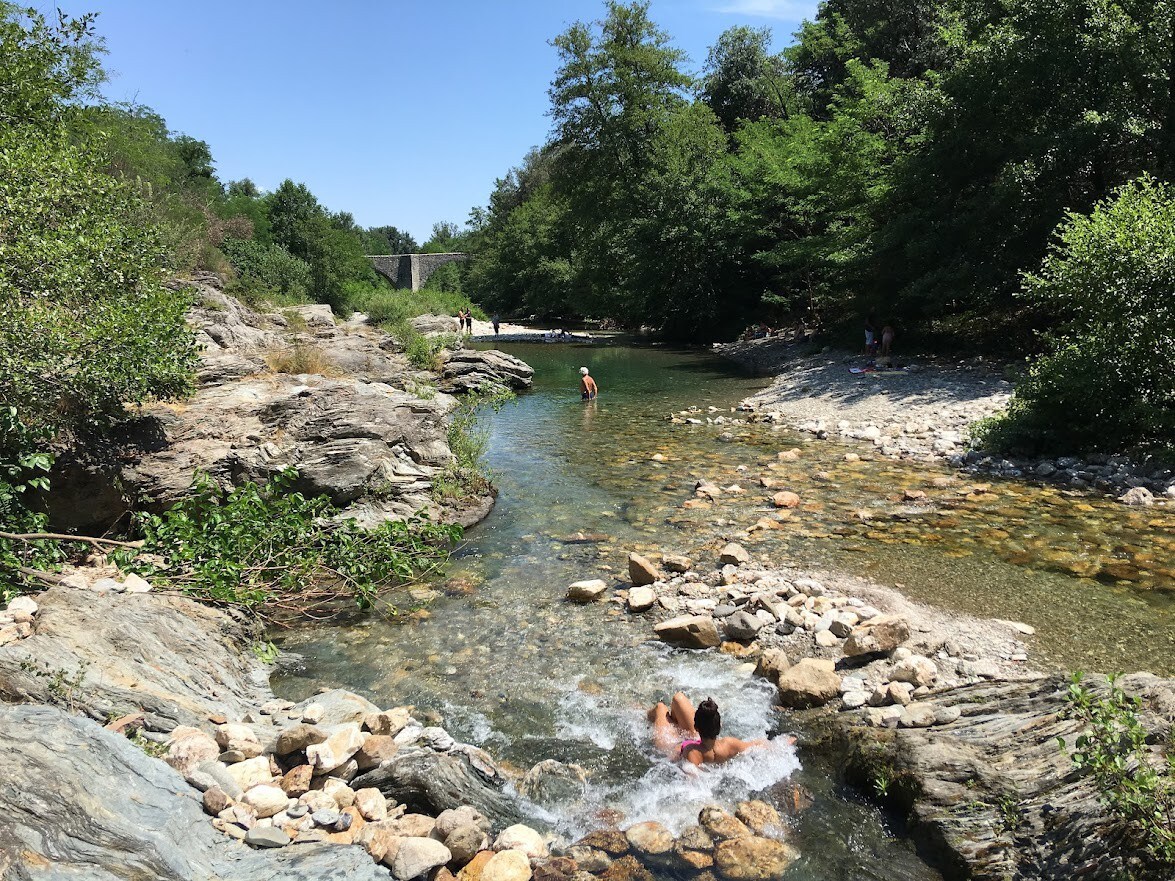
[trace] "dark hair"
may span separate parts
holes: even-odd
[[[700,737],[709,739],[717,738],[721,730],[721,715],[717,705],[712,698],[708,698],[697,706],[694,718],[694,727]]]

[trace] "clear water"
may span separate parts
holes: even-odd
[[[533,807],[534,821],[573,837],[620,812],[628,823],[652,817],[680,829],[709,801],[733,802],[757,792],[773,800],[791,780],[815,792],[815,804],[793,820],[792,839],[804,855],[788,877],[818,879],[937,878],[873,809],[838,789],[834,775],[782,741],[701,777],[688,777],[651,749],[643,709],[680,688],[696,700],[713,695],[723,708],[726,732],[746,738],[789,725],[771,709],[771,691],[725,654],[672,651],[650,640],[650,623],[608,604],[580,607],[562,601],[568,583],[582,578],[620,576],[629,550],[678,551],[709,561],[720,544],[772,510],[759,476],[773,476],[805,502],[779,529],[757,531],[743,541],[759,557],[856,571],[943,605],[1024,621],[1040,627],[1038,664],[1175,671],[1170,595],[1175,583],[1175,523],[1168,512],[1145,512],[1019,483],[933,485],[948,470],[882,461],[844,462],[844,446],[809,440],[760,425],[674,425],[665,417],[690,406],[729,409],[766,382],[740,376],[706,354],[651,348],[516,344],[502,346],[535,366],[535,389],[486,420],[490,440],[487,458],[501,491],[496,508],[484,523],[469,531],[436,601],[405,625],[376,620],[295,630],[281,637],[282,646],[305,657],[305,668],[275,684],[281,693],[300,698],[322,683],[356,689],[382,705],[409,703],[438,711],[454,734],[522,770],[545,758],[578,763],[592,775],[583,798]],[[743,486],[708,509],[682,509],[699,478]],[[588,364],[602,391],[594,403],[579,402],[577,367]],[[606,539],[589,545],[560,542],[574,532],[601,533]],[[916,509],[901,499],[909,487],[929,493]],[[798,461],[778,462],[778,450],[800,447]]]

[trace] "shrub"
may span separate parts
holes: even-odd
[[[1066,716],[1081,722],[1084,728],[1070,752],[1063,738],[1059,738],[1062,749],[1067,751],[1076,767],[1090,775],[1102,803],[1125,824],[1133,840],[1152,862],[1142,877],[1171,878],[1175,872],[1175,755],[1168,746],[1164,753],[1148,748],[1148,733],[1139,720],[1140,700],[1125,693],[1117,682],[1118,677],[1110,677],[1107,692],[1102,696],[1083,684],[1083,674],[1076,673],[1068,689]]]
[[[19,13],[7,3],[0,5],[0,207],[0,402],[16,408],[25,423],[54,429],[87,427],[123,417],[124,405],[187,394],[195,362],[194,337],[184,322],[189,296],[163,285],[167,255],[162,235],[133,185],[106,173],[100,138],[75,125],[78,99],[88,94],[99,75],[87,17],[51,29],[35,11]]]
[[[47,516],[29,506],[29,495],[49,490],[48,473],[53,462],[52,455],[38,448],[47,440],[47,431],[30,429],[20,421],[15,407],[0,407],[0,528],[9,533],[23,534],[44,532],[47,525]],[[4,604],[29,583],[21,569],[45,570],[54,568],[63,558],[63,549],[59,543],[50,541],[26,541],[0,537],[0,604]]]
[[[1061,325],[1047,337],[1048,351],[1031,365],[1005,416],[981,428],[977,440],[985,446],[1028,452],[1111,450],[1169,446],[1175,443],[1175,284],[1175,198],[1169,186],[1145,176],[1119,189],[1112,197],[1096,205],[1090,216],[1070,214],[1057,230],[1056,239],[1039,272],[1024,276],[1024,296],[1063,317]]]
[[[483,458],[489,442],[489,432],[480,422],[480,416],[487,407],[496,411],[515,398],[513,392],[503,386],[487,385],[462,397],[457,406],[450,414],[447,439],[455,460],[453,465],[434,480],[434,497],[439,501],[457,501],[474,496],[484,495],[492,490],[490,478],[483,469]]]
[[[136,514],[136,527],[145,541],[141,551],[121,550],[111,555],[121,567],[166,581],[203,600],[243,606],[263,614],[318,614],[338,610],[342,600],[350,599],[361,608],[369,608],[385,588],[439,567],[446,560],[448,547],[461,536],[460,527],[435,524],[422,514],[405,521],[391,521],[367,530],[350,519],[342,519],[327,497],[308,498],[292,490],[299,475],[290,468],[262,485],[247,483],[225,492],[206,476],[196,478],[191,494],[162,515]]]
[[[226,237],[221,248],[239,275],[234,291],[247,301],[254,303],[266,301],[282,305],[308,302],[311,284],[311,274],[309,265],[276,244],[263,244],[255,240]]]

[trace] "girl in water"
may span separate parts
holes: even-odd
[[[708,697],[695,710],[685,694],[680,691],[673,696],[670,707],[660,702],[648,711],[648,717],[653,726],[654,745],[671,757],[695,766],[723,763],[752,748],[766,746],[768,742],[765,738],[745,741],[732,737],[721,737],[721,716],[717,704]]]

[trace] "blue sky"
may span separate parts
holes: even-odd
[[[165,117],[172,128],[209,142],[222,180],[249,177],[268,190],[287,176],[304,183],[332,210],[349,210],[363,226],[395,224],[425,241],[435,220],[464,223],[472,206],[485,203],[494,181],[548,135],[547,90],[558,60],[547,42],[573,21],[600,18],[604,4],[598,0],[492,2],[488,0],[338,0],[331,2],[236,0],[63,0],[58,6],[72,15],[94,10],[109,51],[107,98],[145,103]],[[699,69],[718,33],[737,23],[772,27],[777,49],[787,44],[799,21],[814,14],[817,0],[652,0],[651,15]]]

